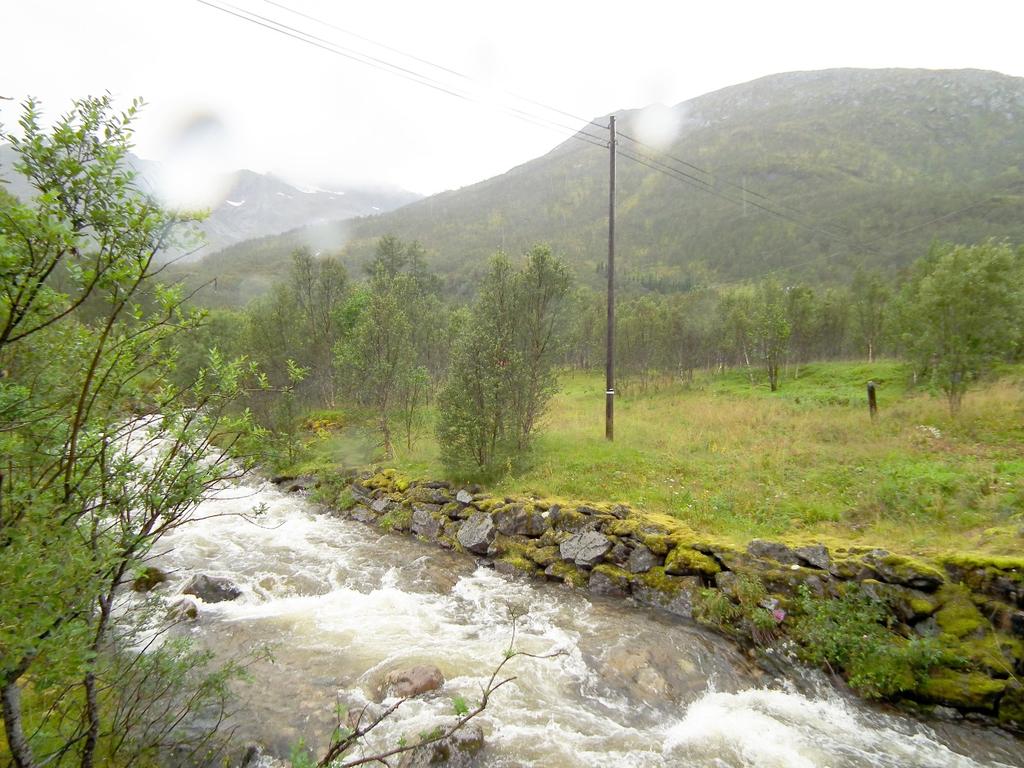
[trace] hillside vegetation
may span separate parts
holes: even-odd
[[[856,266],[896,270],[906,267],[934,241],[977,242],[990,237],[1024,240],[1024,176],[1019,165],[1024,143],[1024,80],[989,71],[847,70],[777,74],[699,97],[671,108],[681,128],[667,152],[714,175],[679,166],[731,201],[619,156],[617,238],[622,286],[666,292],[757,277],[770,271],[812,282],[847,281]],[[548,153],[502,175],[456,191],[441,193],[382,216],[351,221],[343,232],[322,226],[241,244],[205,259],[195,279],[218,277],[218,294],[205,297],[210,303],[232,303],[234,286],[263,272],[283,275],[291,249],[310,241],[339,253],[349,267],[369,261],[378,238],[387,232],[425,245],[429,266],[457,289],[470,289],[496,250],[519,254],[536,242],[547,242],[566,259],[581,280],[597,285],[602,279],[606,251],[607,151],[571,138]],[[617,112],[619,131],[638,138],[640,111]],[[620,150],[638,157],[654,155],[623,138]]]

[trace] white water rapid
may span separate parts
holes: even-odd
[[[748,766],[762,768],[828,768],[1024,765],[1021,743],[999,732],[959,724],[923,723],[851,700],[820,684],[816,693],[800,693],[758,671],[728,643],[685,621],[612,600],[589,600],[584,594],[560,586],[504,577],[464,556],[328,515],[304,498],[255,480],[228,487],[198,509],[198,519],[162,540],[157,565],[171,572],[168,600],[194,572],[229,578],[244,591],[239,600],[200,605],[199,619],[188,628],[203,644],[228,655],[267,641],[274,646],[275,661],[255,667],[255,683],[241,687],[241,732],[283,758],[301,735],[309,745],[322,746],[330,732],[336,699],[352,707],[371,699],[385,672],[417,663],[435,663],[447,677],[442,691],[405,703],[377,735],[381,745],[434,727],[438,715],[450,715],[455,695],[472,703],[511,641],[510,605],[518,612],[516,647],[537,654],[565,650],[565,655],[545,660],[517,657],[506,667],[518,680],[497,692],[480,718],[487,737],[479,766],[591,767]],[[258,504],[267,507],[256,524],[240,517]]]

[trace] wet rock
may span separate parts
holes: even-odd
[[[458,531],[457,538],[459,542],[466,550],[478,554],[486,554],[488,548],[495,538],[497,531],[491,515],[483,512],[477,512],[464,522]]]
[[[495,524],[499,532],[506,535],[537,537],[541,536],[547,528],[547,523],[543,515],[533,510],[526,509],[521,505],[509,505],[501,508],[494,512],[493,516]]]
[[[824,545],[818,544],[806,546],[796,547],[793,551],[801,563],[812,567],[827,571],[831,568],[831,559],[827,548]]]
[[[626,567],[631,573],[643,573],[648,571],[652,568],[662,564],[662,558],[652,552],[649,548],[642,544],[637,544],[632,550],[627,562]]]
[[[616,565],[623,566],[627,563],[631,554],[631,549],[621,540],[616,540],[611,549],[606,556],[606,560]]]
[[[227,578],[210,576],[205,574],[196,574],[190,578],[180,592],[183,594],[196,596],[207,603],[213,603],[234,600],[241,596],[242,592],[236,585]]]
[[[438,689],[443,686],[445,679],[440,669],[433,665],[418,665],[405,669],[393,670],[386,675],[383,682],[383,689],[387,694],[403,698],[407,698],[423,694]]]
[[[632,591],[633,597],[638,603],[654,607],[685,618],[692,618],[694,603],[702,587],[701,579],[695,576],[675,577],[662,575],[656,580],[634,582]]]
[[[270,482],[275,485],[280,485],[284,483],[292,481],[296,479],[294,475],[281,474],[283,475],[275,475],[270,478]]]
[[[752,556],[758,558],[767,558],[783,564],[799,564],[800,560],[796,552],[789,547],[781,543],[758,539],[751,540],[747,547],[747,552]]]
[[[595,531],[585,531],[572,536],[560,545],[560,555],[563,560],[573,561],[576,565],[584,567],[592,567],[601,561],[606,553],[611,549],[612,543],[608,537]]]
[[[942,720],[950,721],[963,720],[963,715],[959,711],[951,707],[941,706],[937,706],[932,709],[932,715],[936,718]]]
[[[473,501],[473,494],[469,491],[465,489],[460,489],[456,494],[455,498],[457,502],[464,505],[470,505]]]
[[[154,566],[146,566],[135,578],[132,583],[132,591],[144,593],[148,592],[168,580],[167,574],[162,570]]]
[[[369,507],[360,504],[356,506],[351,510],[350,515],[352,519],[365,524],[373,524],[377,519],[378,515],[372,511]]]
[[[245,750],[239,764],[239,768],[284,768],[285,764],[284,762],[267,754],[263,746],[258,744],[251,744]]]
[[[611,597],[626,597],[630,591],[630,579],[629,574],[621,569],[611,565],[598,565],[592,571],[589,578],[589,591],[593,594]]]
[[[660,701],[670,692],[668,682],[655,667],[649,650],[617,646],[609,650],[600,668],[602,679],[613,682],[616,686],[629,689],[633,697],[648,701]]]
[[[382,514],[387,512],[393,505],[391,501],[385,497],[381,497],[372,501],[370,507],[373,512],[377,514]]]
[[[188,597],[181,597],[169,605],[168,610],[168,617],[175,621],[195,620],[198,618],[199,612],[198,604],[192,599]]]
[[[432,509],[428,506],[413,504],[413,510],[410,528],[413,533],[431,539],[436,539],[441,531],[441,522],[435,515],[437,508]]]
[[[316,488],[319,482],[317,477],[313,475],[305,475],[296,477],[280,483],[281,488],[285,493],[305,492]]]
[[[403,755],[398,764],[399,768],[427,768],[433,766],[443,766],[447,768],[468,768],[477,764],[476,756],[484,748],[484,734],[480,725],[471,721],[461,727],[445,739],[419,746]]]

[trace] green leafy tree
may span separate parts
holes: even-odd
[[[877,271],[869,272],[858,270],[855,274],[851,285],[852,315],[855,332],[861,349],[866,350],[868,361],[873,362],[879,350],[885,327],[888,307],[891,297],[891,292],[882,277]]]
[[[524,267],[518,271],[502,253],[493,258],[464,331],[456,346],[448,379],[440,395],[440,412],[437,431],[445,463],[457,471],[488,472],[510,462],[527,449],[539,420],[556,388],[554,369],[560,357],[561,308],[569,287],[569,278],[563,263],[542,246],[528,252]]]
[[[786,353],[791,332],[791,327],[786,315],[786,298],[784,290],[776,280],[769,279],[762,282],[757,288],[754,315],[754,337],[767,374],[771,391],[777,391],[779,384],[779,366]]]
[[[160,618],[123,602],[123,585],[145,561],[162,535],[187,521],[198,499],[232,470],[211,444],[224,424],[224,410],[239,393],[247,369],[243,361],[218,362],[183,390],[169,378],[177,334],[196,327],[201,317],[184,309],[181,292],[160,284],[156,258],[184,219],[165,211],[137,190],[126,159],[139,101],[118,115],[108,98],[81,99],[46,131],[36,101],[26,102],[18,134],[0,131],[0,141],[10,142],[18,157],[14,170],[26,177],[37,191],[29,206],[5,197],[0,203],[0,452],[4,457],[0,488],[0,690],[6,744],[14,766],[131,764],[161,748],[177,748],[172,722],[226,694],[227,677],[193,678],[202,661],[181,644],[171,644],[144,659],[135,644],[144,634],[159,630]],[[116,700],[163,697],[158,706],[119,708]],[[160,416],[139,420],[138,406],[158,411]],[[131,671],[143,667],[153,674],[141,677]]]
[[[977,245],[947,245],[935,247],[929,255],[917,263],[913,275],[901,294],[901,321],[903,342],[918,371],[930,377],[946,394],[951,413],[957,414],[970,383],[986,372],[994,361],[1011,357],[1016,352],[1024,316],[1021,287],[1024,270],[1022,255],[1004,243],[990,241]]]

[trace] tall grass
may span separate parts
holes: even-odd
[[[690,384],[663,382],[643,392],[632,386],[617,402],[615,442],[604,440],[604,380],[598,375],[567,374],[525,465],[511,468],[489,484],[497,492],[622,502],[682,519],[698,532],[739,541],[760,535],[794,540],[840,538],[844,541],[928,551],[958,547],[1005,553],[1017,552],[1024,541],[1024,390],[1020,368],[1007,370],[1000,379],[970,391],[959,418],[950,418],[944,398],[909,386],[907,374],[896,361],[833,363],[801,366],[799,378],[785,378],[778,394],[751,382],[745,370],[699,376]],[[420,430],[411,449],[400,446],[395,465],[413,476],[445,476],[431,432]],[[878,383],[880,417],[872,424],[867,411],[865,385],[870,378]],[[322,459],[330,458],[330,441],[321,447]],[[335,451],[349,438],[333,437]]]

